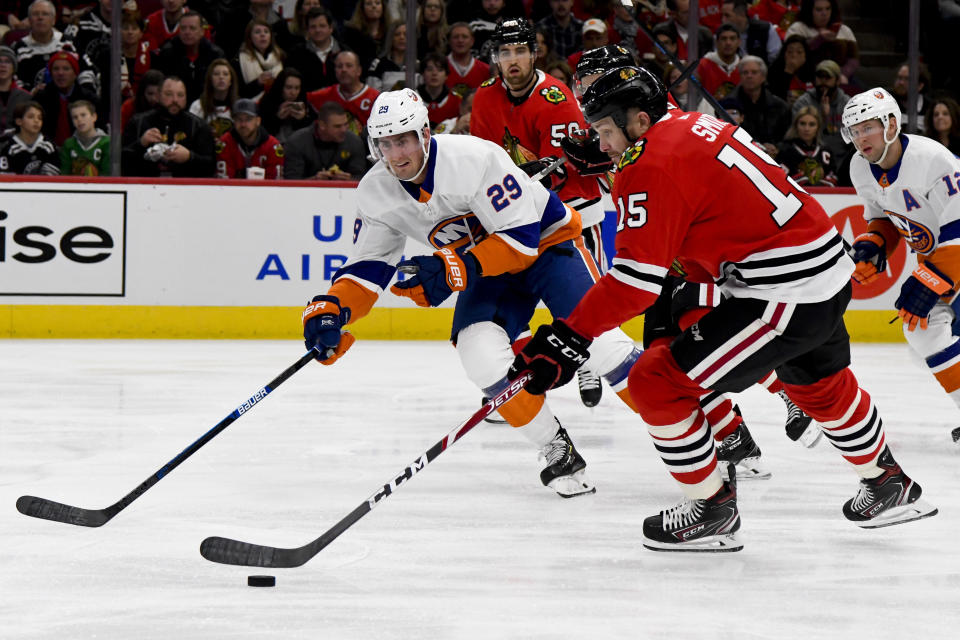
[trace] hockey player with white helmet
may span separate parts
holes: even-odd
[[[960,161],[944,146],[931,138],[901,133],[901,112],[895,99],[885,89],[875,88],[857,95],[848,102],[842,114],[842,135],[845,141],[854,144],[858,152],[850,163],[851,180],[859,196],[863,198],[868,229],[854,240],[855,281],[865,285],[877,280],[886,269],[886,262],[902,238],[917,256],[919,265],[903,285],[895,302],[908,343],[925,361],[930,370],[953,401],[960,407],[960,343],[955,326],[957,284],[960,279]],[[960,440],[959,427],[953,430],[953,442]]]
[[[467,376],[488,396],[496,395],[509,384],[505,376],[514,356],[510,343],[525,329],[540,299],[556,317],[567,315],[600,275],[582,242],[580,215],[516,166],[499,145],[469,136],[430,134],[427,110],[421,98],[411,89],[382,93],[374,103],[367,126],[370,151],[378,161],[362,179],[357,189],[358,209],[352,255],[335,275],[329,291],[314,298],[303,313],[305,341],[309,349],[319,345],[324,363],[330,364],[346,352],[354,338],[341,327],[366,315],[399,270],[412,276],[393,285],[391,291],[424,307],[435,307],[458,291],[451,334]],[[586,464],[542,397],[521,391],[499,409],[500,414],[538,447],[545,462],[540,481],[566,498],[596,491],[584,473]],[[628,372],[640,353],[624,333],[616,328],[597,339],[591,364],[617,392],[625,389]],[[399,263],[408,236],[437,250]]]

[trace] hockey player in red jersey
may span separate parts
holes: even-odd
[[[867,529],[933,516],[938,510],[920,499],[921,488],[903,472],[887,445],[878,411],[849,368],[850,350],[842,315],[851,297],[850,277],[855,269],[842,240],[821,206],[754,144],[747,132],[702,113],[667,112],[665,86],[647,71],[630,67],[606,72],[584,94],[585,117],[597,131],[603,151],[620,156],[613,197],[620,214],[613,267],[588,292],[568,317],[542,327],[513,363],[511,377],[528,368],[536,375],[528,390],[535,393],[567,383],[587,354],[593,336],[645,311],[658,296],[674,258],[708,272],[724,293],[724,299],[668,346],[656,346],[644,352],[630,372],[628,389],[666,466],[682,488],[687,500],[644,521],[644,546],[659,551],[736,551],[743,547],[736,537],[740,522],[734,483],[724,479],[699,399],[706,391],[740,392],[774,369],[792,400],[823,426],[825,435],[860,476],[859,492],[842,506],[846,518]]]
[[[248,169],[252,167],[263,169],[263,179],[279,179],[283,177],[284,156],[282,144],[261,126],[261,119],[257,112],[257,103],[249,99],[241,99],[236,101],[232,111],[233,119],[233,127],[216,142],[216,176],[222,178],[235,178],[244,179],[252,177]]]

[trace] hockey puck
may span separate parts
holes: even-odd
[[[255,587],[271,587],[275,586],[276,582],[275,576],[269,575],[252,575],[248,577],[247,582],[248,586]]]

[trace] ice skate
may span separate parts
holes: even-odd
[[[907,476],[893,458],[889,448],[885,447],[878,460],[878,465],[885,471],[876,478],[861,480],[858,494],[843,505],[843,512],[846,518],[863,528],[878,528],[908,522],[932,516],[938,514],[938,509],[920,499],[922,488]]]
[[[602,387],[600,378],[585,368],[580,368],[577,372],[579,391],[582,403],[587,407],[594,407],[600,402],[602,395]]]
[[[503,419],[497,411],[494,411],[487,415],[484,421],[491,424],[507,424],[507,421]],[[481,406],[486,405],[491,399],[487,397],[483,397],[481,402]]]
[[[560,426],[553,440],[546,445],[540,450],[539,457],[545,466],[540,473],[541,482],[558,493],[561,497],[570,498],[575,496],[595,493],[596,489],[592,483],[585,475],[586,463],[577,451],[564,428]]]
[[[645,518],[643,526],[643,546],[655,551],[698,552],[736,552],[744,547],[735,534],[741,526],[737,506],[735,481],[724,483],[722,488],[709,499],[686,500],[669,509],[663,511],[658,515]]]
[[[737,427],[735,431],[723,439],[716,447],[718,461],[722,464],[729,464],[734,466],[736,470],[736,478],[741,479],[769,479],[772,475],[770,471],[765,468],[761,460],[761,452],[744,423]],[[735,406],[734,410],[739,414],[739,410]]]
[[[783,390],[777,393],[786,405],[787,413],[785,428],[787,436],[793,441],[798,442],[806,448],[812,448],[818,443],[822,435],[822,431],[817,423],[793,402]]]
[[[960,446],[960,426],[951,431],[951,435],[953,443]]]

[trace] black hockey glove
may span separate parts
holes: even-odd
[[[507,374],[509,381],[516,378],[525,370],[529,370],[533,375],[533,379],[526,385],[526,391],[532,394],[543,394],[548,390],[562,386],[571,380],[577,371],[589,358],[588,346],[593,342],[573,331],[561,320],[556,320],[550,325],[542,325],[534,336],[516,357]]]
[[[350,320],[350,308],[341,308],[339,299],[335,296],[317,295],[312,300],[305,308],[302,316],[304,341],[307,349],[316,349],[318,354],[315,358],[324,364],[332,364],[348,350],[356,340],[351,333],[342,331],[342,327]]]
[[[582,176],[601,175],[613,169],[614,161],[606,153],[600,150],[598,134],[590,128],[589,130],[579,130],[561,139],[561,147],[570,162]]]
[[[539,178],[540,183],[546,188],[554,191],[558,191],[563,188],[567,180],[568,175],[562,163],[554,168],[547,174]],[[532,178],[543,172],[559,159],[554,156],[547,156],[545,157],[518,165],[526,174]]]

